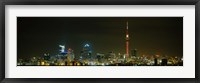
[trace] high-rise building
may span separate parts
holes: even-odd
[[[157,66],[158,64],[157,58],[155,58],[154,61],[154,66]]]
[[[88,59],[86,60],[92,59],[92,50],[90,45],[89,44],[85,44],[81,52],[80,60],[81,58],[81,60],[85,60]]]
[[[44,60],[45,60],[49,61],[50,57],[50,55],[45,53],[44,56]]]
[[[115,53],[113,52],[109,52],[107,56],[108,58],[108,60],[112,60],[116,58]]]
[[[73,51],[70,47],[67,52],[67,58],[68,62],[70,62],[74,61],[75,56],[74,55]]]
[[[131,55],[135,57],[137,57],[137,49],[132,49],[131,51]]]
[[[128,20],[127,22],[126,26],[127,24],[126,29],[126,39],[125,37],[126,41],[126,58],[130,57],[129,56],[129,39],[128,26]]]
[[[161,65],[163,66],[167,66],[167,59],[162,59]]]
[[[65,56],[67,53],[65,49],[65,45],[60,45],[58,46],[62,49],[59,50],[61,55]]]
[[[101,63],[105,61],[105,59],[103,58],[105,58],[104,54],[99,53],[95,54],[98,56],[96,57],[99,63],[100,62]]]

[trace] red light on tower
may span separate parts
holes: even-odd
[[[128,27],[128,20],[127,22],[126,26],[127,24],[126,29],[126,56],[128,59],[129,55],[129,40]]]

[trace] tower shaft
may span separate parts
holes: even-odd
[[[126,26],[127,24],[126,29],[126,56],[128,59],[129,55],[129,39],[128,26],[128,20],[127,22]]]

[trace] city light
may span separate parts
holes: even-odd
[[[136,48],[132,49],[130,48],[134,48],[129,45],[133,43],[131,42],[130,41],[130,37],[132,37],[132,35],[129,36],[128,25],[128,20],[126,23],[126,28],[124,28],[123,32],[125,32],[125,33],[122,38],[124,42],[123,43],[124,47],[122,48],[118,48],[125,51],[124,53],[115,52],[111,50],[108,50],[107,53],[102,53],[99,51],[92,48],[96,46],[93,43],[92,47],[90,43],[84,44],[86,45],[80,44],[81,51],[80,49],[79,54],[75,54],[74,51],[76,51],[73,46],[69,48],[70,47],[65,47],[65,45],[59,45],[59,52],[56,53],[58,54],[53,54],[47,53],[49,52],[44,53],[39,57],[33,56],[35,57],[30,58],[30,60],[20,59],[17,60],[17,65],[20,66],[183,66],[183,59],[182,57],[174,56],[175,57],[164,56],[164,54],[144,54],[146,53],[138,55],[138,51],[140,51],[140,49],[136,49]],[[96,51],[96,54],[93,52]]]

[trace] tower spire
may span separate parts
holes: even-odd
[[[128,31],[128,20],[127,22],[127,27],[126,25]]]

